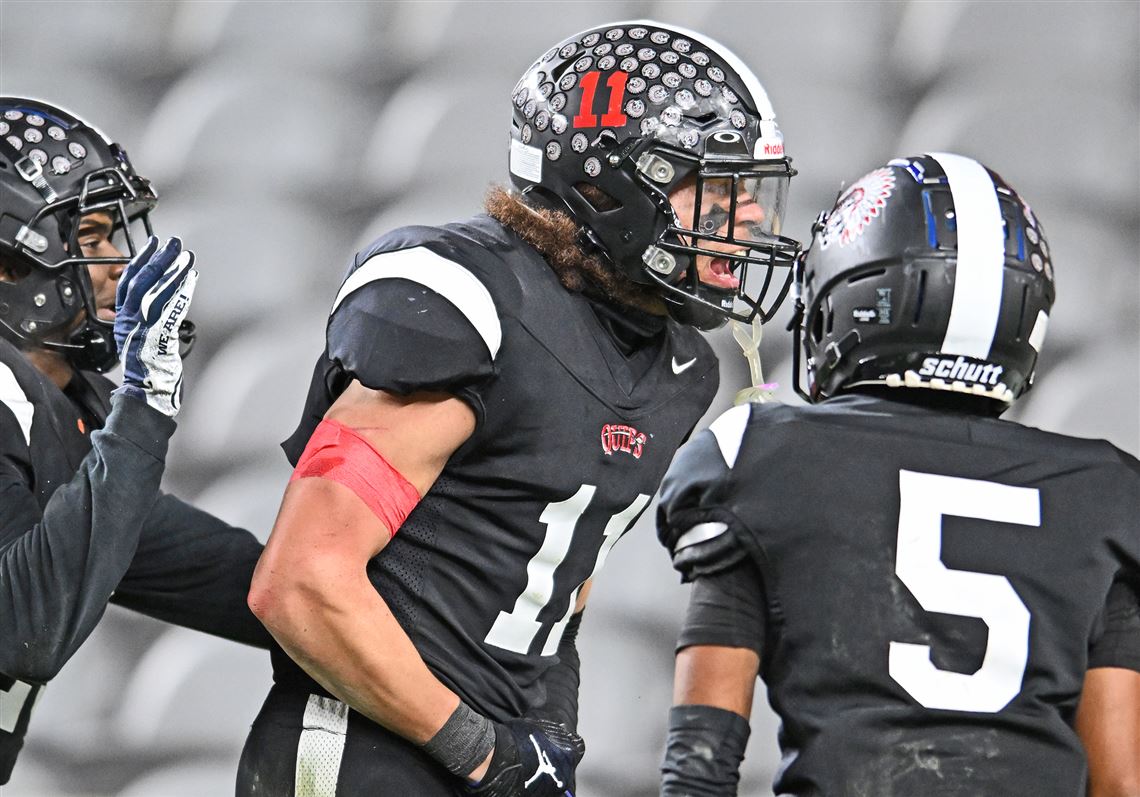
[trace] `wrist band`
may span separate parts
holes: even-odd
[[[456,709],[436,734],[422,746],[423,750],[453,774],[460,777],[466,777],[485,759],[495,746],[494,724],[486,717],[476,712],[461,700]]]

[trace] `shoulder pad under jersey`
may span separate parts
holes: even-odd
[[[466,260],[487,253],[477,247],[457,248],[449,243],[447,230],[420,227],[398,230],[383,237],[360,254],[335,298],[327,329],[328,355],[365,386],[403,394],[423,390],[453,391],[492,376],[502,334],[495,297]]]
[[[731,476],[750,417],[751,405],[746,404],[726,411],[709,428],[698,433],[678,451],[662,483],[657,513],[658,537],[672,555],[674,566],[686,581],[726,569],[746,557],[747,552],[739,540],[739,522],[731,510]]]

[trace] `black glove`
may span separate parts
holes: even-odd
[[[581,737],[561,724],[548,720],[515,719],[504,723],[495,723],[495,748],[487,772],[479,784],[467,786],[468,793],[485,797],[574,797],[575,781],[575,768],[585,753],[585,744]]]

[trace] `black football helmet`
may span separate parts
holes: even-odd
[[[0,256],[9,268],[28,272],[13,281],[0,280],[0,334],[22,348],[44,347],[63,351],[75,368],[105,371],[117,364],[112,322],[99,319],[87,266],[125,264],[136,250],[132,227],[139,236],[152,234],[148,214],[158,200],[148,181],[135,173],[124,150],[91,125],[65,110],[36,99],[0,96]],[[112,241],[123,257],[84,258],[78,239],[80,220],[92,213],[107,214],[113,227]],[[81,312],[83,321],[62,340],[58,332],[69,329]]]
[[[985,399],[971,403],[999,413],[1030,388],[1055,294],[1051,254],[1042,229],[1032,210],[997,173],[966,157],[942,152],[897,159],[863,176],[840,194],[831,211],[820,214],[813,228],[813,239],[796,272],[797,315],[794,369],[797,393],[813,402],[859,386],[930,389]],[[807,391],[800,386],[800,345],[806,357]]]
[[[599,26],[570,37],[549,50],[527,70],[515,88],[510,148],[510,178],[526,199],[567,213],[581,224],[584,235],[618,271],[633,281],[658,287],[674,318],[708,330],[728,320],[770,319],[787,294],[799,243],[780,234],[790,178],[794,175],[768,96],[752,72],[725,47],[702,35],[654,21],[632,21]],[[682,219],[670,201],[669,192],[692,185],[694,191],[691,211]],[[699,279],[696,257],[709,257],[715,282]]]

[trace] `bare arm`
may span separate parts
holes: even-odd
[[[674,705],[705,705],[733,712],[747,719],[751,712],[755,685],[759,669],[759,656],[751,649],[705,645],[694,645],[683,649],[677,654],[674,685]]]
[[[1076,722],[1076,728],[1086,749],[1089,761],[1089,797],[1140,797],[1140,672],[1116,667],[1098,667],[1087,672]]]
[[[254,573],[248,604],[282,647],[327,690],[373,720],[420,745],[437,732],[458,705],[460,699],[428,670],[417,650],[367,576],[366,564],[387,545],[392,533],[351,489],[323,478],[301,478],[289,485],[268,543]],[[437,478],[448,458],[473,433],[475,421],[470,407],[452,396],[421,394],[405,397],[367,389],[354,382],[325,416],[357,431],[423,496]]]

